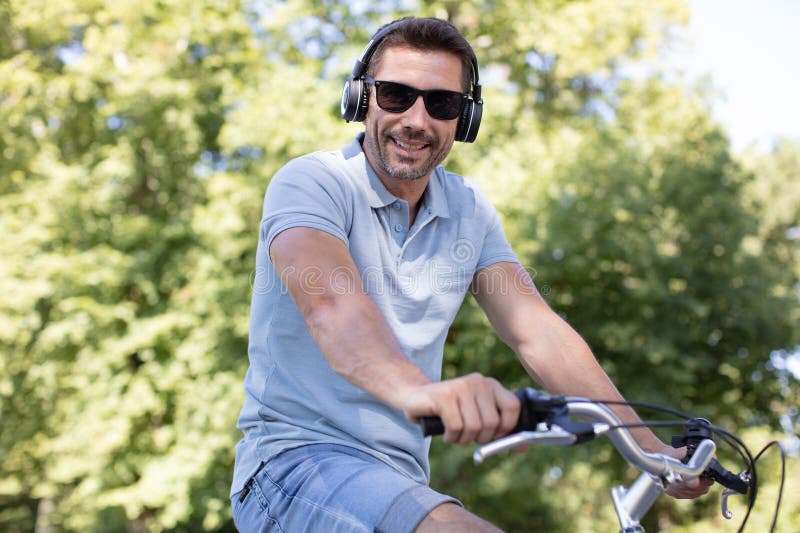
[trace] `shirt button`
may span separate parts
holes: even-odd
[[[401,209],[401,205],[399,201],[395,201],[393,204],[393,208],[396,210],[400,210]]]
[[[404,228],[403,225],[398,223],[398,224],[395,225],[394,228],[396,232],[402,232]]]

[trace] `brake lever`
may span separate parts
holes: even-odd
[[[524,431],[509,435],[480,447],[473,453],[473,460],[477,466],[490,456],[522,446],[532,444],[570,445],[582,442],[586,438],[574,434],[553,423],[550,428],[539,431]],[[592,424],[594,436],[601,435],[610,429],[609,424]]]
[[[730,489],[726,489],[722,492],[721,501],[721,513],[723,517],[727,520],[732,519],[733,515],[728,508],[728,496],[733,495],[739,494],[739,493]]]
[[[742,495],[747,493],[733,488],[725,488],[721,496],[721,514],[725,519],[730,520],[733,516],[733,515],[728,508],[728,497],[734,495]],[[737,477],[749,488],[751,478],[748,471],[742,471]]]
[[[725,519],[730,520],[733,516],[728,507],[728,498],[733,495],[745,495],[749,492],[751,479],[750,473],[746,470],[737,475],[724,468],[716,459],[712,459],[704,471],[703,476],[708,477],[724,486],[721,498],[721,513]],[[682,446],[687,446],[687,455],[684,461],[688,460],[693,454],[700,441],[711,438],[710,424],[708,420],[701,418],[688,420],[683,436],[673,436],[673,446],[677,447]]]

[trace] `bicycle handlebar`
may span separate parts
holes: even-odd
[[[622,425],[618,416],[605,405],[583,398],[548,395],[529,387],[514,392],[521,403],[520,417],[510,435],[482,447],[475,452],[475,461],[479,463],[489,456],[527,443],[538,442],[553,444],[577,444],[603,434],[609,438],[620,453],[630,464],[647,473],[669,481],[676,474],[689,477],[707,476],[737,493],[746,494],[749,488],[749,481],[725,469],[713,457],[715,446],[708,430],[708,435],[695,429],[702,419],[693,419],[687,426],[687,430],[680,442],[673,441],[673,447],[677,444],[687,447],[688,452],[683,462],[663,454],[645,452]],[[444,427],[439,417],[422,417],[419,421],[425,436],[444,434]],[[569,416],[578,416],[598,423],[572,421]],[[709,421],[704,421],[706,430],[710,427]],[[539,425],[544,425],[547,429],[543,431]]]

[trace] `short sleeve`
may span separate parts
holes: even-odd
[[[265,195],[261,226],[261,238],[268,249],[273,239],[281,232],[293,227],[306,227],[324,231],[348,243],[348,231],[350,215],[352,211],[343,181],[336,173],[334,161],[327,162],[313,154],[290,162],[275,174],[269,184]]]
[[[519,261],[506,237],[499,214],[491,203],[480,191],[476,191],[477,210],[481,220],[485,223],[486,231],[483,244],[477,266],[475,271],[479,271],[498,262],[519,262]]]

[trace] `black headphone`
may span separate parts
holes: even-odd
[[[370,93],[369,84],[364,80],[368,63],[381,40],[390,33],[406,22],[406,20],[400,20],[389,24],[378,31],[372,38],[366,47],[360,59],[356,61],[351,77],[344,84],[341,101],[341,116],[348,122],[354,121],[359,122],[365,120],[367,112]],[[481,122],[483,102],[481,98],[481,87],[479,83],[478,66],[477,59],[473,53],[471,57],[472,74],[471,79],[472,92],[471,97],[466,99],[456,128],[455,141],[474,143]]]

